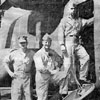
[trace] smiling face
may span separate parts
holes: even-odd
[[[27,48],[27,44],[29,43],[25,42],[19,42],[19,44],[20,48],[25,49]]]
[[[42,42],[43,46],[46,50],[50,49],[51,44],[51,40],[50,39],[48,40],[43,40]]]

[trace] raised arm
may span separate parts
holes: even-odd
[[[82,19],[82,26],[88,25],[89,26],[93,24],[94,22],[94,17],[87,19]]]

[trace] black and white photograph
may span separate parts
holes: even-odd
[[[100,1],[98,0],[0,0],[0,100],[100,100]]]

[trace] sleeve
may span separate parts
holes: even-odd
[[[58,40],[60,45],[64,44],[64,33],[65,29],[64,28],[64,24],[62,20],[61,21],[58,27]]]
[[[58,40],[60,45],[64,45],[65,43],[65,36],[67,36],[71,31],[73,27],[68,21],[68,19],[62,19],[58,27]]]
[[[36,54],[34,55],[34,59],[36,70],[40,70],[44,68],[44,66],[41,56],[42,55]]]
[[[11,56],[11,54],[10,54],[6,56],[5,56],[3,61],[4,63],[8,63],[12,61]]]
[[[94,20],[93,16],[92,18],[88,19],[82,19],[82,26],[89,25],[93,24]]]
[[[55,62],[57,63],[57,67],[61,67],[62,63],[63,65],[63,61],[61,57],[61,56],[58,55],[57,52],[53,51],[54,52]]]

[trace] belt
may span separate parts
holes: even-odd
[[[70,37],[77,37],[77,35],[67,35]]]
[[[15,78],[17,78],[20,77],[18,78],[30,77],[31,74],[28,72],[16,72],[15,74]]]

